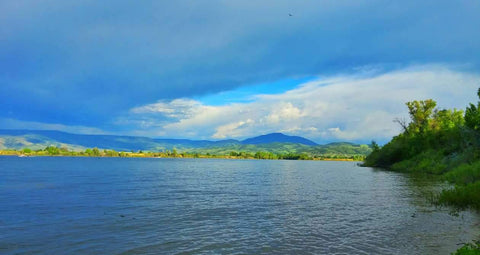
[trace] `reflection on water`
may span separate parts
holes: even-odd
[[[5,206],[0,207],[0,253],[10,254],[27,253],[57,254],[62,253],[91,253],[152,254],[165,253],[286,254],[447,254],[458,248],[460,243],[475,239],[479,229],[475,224],[479,222],[478,216],[467,212],[455,217],[448,214],[448,209],[435,208],[425,201],[425,194],[439,188],[440,182],[429,177],[410,177],[402,174],[357,167],[353,162],[285,161],[178,159],[63,158],[28,158],[0,157],[0,203]]]

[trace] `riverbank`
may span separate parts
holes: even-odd
[[[304,154],[275,154],[267,152],[248,153],[240,152],[233,152],[228,155],[217,155],[193,153],[163,152],[118,152],[110,150],[88,149],[84,151],[71,151],[64,149],[54,148],[56,149],[46,148],[47,149],[37,151],[25,150],[18,151],[16,150],[0,150],[0,156],[36,157],[38,156],[69,157],[108,157],[131,158],[184,158],[225,159],[250,159],[273,160],[308,160],[331,161],[355,161],[359,162],[363,160],[363,156],[356,155],[345,157],[340,156],[342,155],[319,155],[311,156]]]
[[[404,122],[398,121],[404,131],[382,147],[372,142],[373,152],[364,160],[364,166],[379,167],[386,168],[393,171],[440,176],[443,180],[453,184],[453,188],[445,189],[432,197],[432,202],[441,206],[448,206],[455,211],[470,209],[480,213],[480,101],[477,105],[471,104],[467,107],[465,112],[455,109],[437,109],[435,101],[430,100],[407,102],[409,110],[411,121],[408,125]],[[462,247],[457,254],[480,254],[480,248],[477,242]],[[480,99],[480,88],[477,95]]]

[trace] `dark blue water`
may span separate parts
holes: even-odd
[[[289,161],[177,159],[151,159],[35,157],[31,158],[0,157],[0,254],[7,254],[413,254],[447,254],[458,248],[460,243],[477,238],[479,216],[466,212],[457,217],[449,215],[447,210],[433,207],[425,201],[423,193],[438,189],[439,182],[413,178],[400,174],[357,167],[351,162]]]

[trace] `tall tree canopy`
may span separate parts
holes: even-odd
[[[411,131],[422,133],[426,131],[429,126],[431,119],[433,113],[437,103],[431,99],[426,100],[407,102],[406,104],[409,110],[410,117],[412,121],[409,127]]]

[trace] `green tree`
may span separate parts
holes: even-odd
[[[104,150],[105,155],[109,156],[110,157],[115,157],[119,156],[119,152],[118,154],[115,150],[111,149],[113,150]]]
[[[433,113],[436,106],[436,102],[430,98],[426,100],[407,102],[406,104],[409,111],[410,117],[412,121],[409,126],[409,129],[415,133],[423,133],[428,130],[428,128],[432,119],[431,117]]]
[[[100,156],[100,152],[98,148],[96,147],[92,149],[92,155],[95,156]]]
[[[465,125],[470,128],[477,131],[480,131],[480,102],[478,102],[476,107],[474,104],[470,103],[469,107],[466,108],[465,117]],[[480,87],[477,93],[477,94],[480,99]]]
[[[254,157],[258,159],[278,159],[278,156],[270,152],[261,151],[257,151],[259,152],[256,152]]]
[[[430,123],[431,129],[436,130],[449,130],[453,128],[463,126],[464,122],[463,110],[452,109],[454,110],[449,109],[445,109],[443,110],[436,110],[433,115],[433,119]]]
[[[373,140],[372,141],[370,147],[371,147],[373,151],[379,151],[380,149],[379,145]]]
[[[48,146],[43,150],[46,151],[47,151],[49,155],[59,155],[60,153],[60,151],[58,147],[54,146]]]

